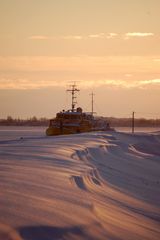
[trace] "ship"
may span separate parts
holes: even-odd
[[[69,87],[71,88],[67,90],[67,91],[71,93],[72,100],[71,109],[67,110],[68,111],[63,110],[57,113],[55,118],[49,120],[49,125],[47,129],[46,130],[46,135],[49,136],[61,135],[70,134],[75,134],[94,131],[103,131],[110,130],[108,131],[114,130],[114,129],[110,127],[106,120],[104,120],[101,118],[96,118],[94,117],[93,106],[93,92],[92,95],[92,111],[88,113],[89,112],[83,112],[83,109],[80,107],[75,107],[77,103],[76,100],[76,93],[80,91],[76,86],[75,84],[74,84]]]

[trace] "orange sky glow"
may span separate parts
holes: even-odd
[[[68,96],[65,91],[71,82],[76,82],[81,91],[78,97],[78,104],[82,106],[86,111],[90,111],[90,92],[94,91],[95,95],[95,106],[97,114],[108,116],[126,117],[130,115],[133,110],[137,113],[137,117],[156,118],[160,117],[160,33],[159,29],[160,23],[159,11],[160,7],[160,0],[143,0],[139,1],[125,0],[86,0],[68,1],[62,0],[58,1],[42,0],[29,1],[19,0],[0,0],[0,12],[1,16],[0,31],[0,118],[6,117],[10,115],[24,118],[36,115],[38,117],[51,117],[55,115],[56,111],[70,107],[70,101]]]

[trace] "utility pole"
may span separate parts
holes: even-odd
[[[91,95],[91,113],[93,117],[94,110],[93,106],[94,104],[94,100],[93,99],[95,95],[93,92],[89,95]]]
[[[76,100],[76,98],[75,93],[80,91],[80,90],[76,88],[76,84],[72,84],[74,85],[70,85],[70,89],[67,89],[67,91],[71,93],[72,98],[72,102],[71,111],[74,112],[76,103],[77,103]]]
[[[132,133],[134,133],[135,123],[134,124],[135,120],[134,122],[135,112],[133,110],[132,115]]]

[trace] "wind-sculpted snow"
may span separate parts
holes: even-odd
[[[118,132],[94,132],[89,133],[74,135],[51,137],[45,137],[43,134],[32,137],[27,135],[22,138],[12,133],[12,138],[7,137],[4,141],[1,137],[0,146],[0,240],[73,240],[105,240],[109,239],[114,240],[119,240],[123,239],[130,240],[140,240],[144,239],[156,240],[160,240],[160,134],[156,133],[148,134],[142,133],[131,135],[133,134]]]

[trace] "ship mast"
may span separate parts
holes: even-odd
[[[70,85],[70,89],[67,89],[67,91],[71,93],[72,98],[72,102],[71,111],[74,112],[76,103],[78,102],[76,100],[77,96],[76,98],[75,93],[80,91],[80,90],[76,88],[76,84],[72,84],[74,85]]]

